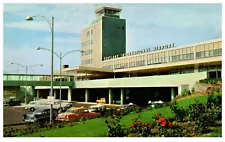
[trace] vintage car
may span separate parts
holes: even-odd
[[[157,107],[156,108],[159,106],[161,107],[162,106],[164,102],[160,100],[158,101],[153,101],[155,102],[150,101],[149,100],[148,105],[151,105],[152,109],[153,108]]]
[[[106,110],[106,107],[105,106],[101,104],[97,104],[97,105],[90,106],[88,109],[89,112],[101,112]]]
[[[24,114],[23,119],[23,121],[28,122],[38,122],[48,120],[50,119],[50,109],[36,109],[35,111],[30,113]],[[53,120],[55,120],[57,113],[58,115],[58,110],[53,108],[52,111],[53,116]]]
[[[87,119],[95,118],[100,117],[100,113],[93,112],[89,112],[87,109],[79,107],[78,108],[76,107],[72,107],[65,112],[57,115],[56,120],[63,121],[76,121],[82,119],[82,118]]]
[[[46,109],[50,107],[50,106],[47,101],[44,101],[41,100],[37,101],[32,101],[27,105],[26,105],[25,109],[29,109],[31,111],[35,111],[37,109],[42,109],[46,108]]]
[[[101,100],[96,100],[96,103],[106,103],[106,99],[104,98],[99,99]]]
[[[3,101],[4,106],[20,106],[21,105],[21,101],[17,100],[17,98],[13,96],[12,96],[8,98],[3,100]]]
[[[50,108],[50,103],[49,105],[48,100],[42,99],[44,100],[31,101],[25,108],[25,109],[29,109],[29,110],[33,111],[37,109],[42,109],[47,108],[45,109]],[[68,108],[72,107],[72,103],[69,103],[61,101],[61,105],[62,111],[66,111]],[[60,100],[55,100],[53,106],[54,109],[56,109],[60,110]]]
[[[66,102],[61,101],[61,107],[63,112],[67,110],[72,107],[72,103]],[[55,100],[54,105],[53,103],[53,108],[58,109],[60,109],[60,100]]]

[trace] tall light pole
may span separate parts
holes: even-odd
[[[29,66],[25,65],[27,66],[22,65],[17,63],[11,62],[12,66],[13,64],[21,67],[25,69],[26,71],[26,85],[25,98],[25,104],[27,104],[27,73],[28,69],[36,66],[44,66],[41,64],[36,64]]]
[[[53,61],[54,45],[54,18],[52,15],[52,21],[51,21],[47,18],[43,16],[37,15],[33,16],[27,16],[26,19],[27,21],[31,21],[34,19],[32,18],[39,17],[43,18],[49,25],[51,30],[52,39],[51,42],[52,43],[51,54],[51,89],[50,96],[53,96]],[[50,107],[51,105],[50,110],[50,124],[52,121],[52,115],[53,117],[52,113],[52,109],[53,105],[51,103]]]
[[[62,59],[67,55],[70,53],[80,51],[78,52],[83,52],[83,50],[74,50],[70,51],[66,53],[63,55],[62,55],[61,51],[59,55],[57,53],[53,52],[60,60],[60,110],[61,108],[61,78],[62,68],[61,70],[62,66]],[[52,52],[50,49],[38,47],[37,50],[46,50]]]

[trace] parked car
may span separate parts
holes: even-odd
[[[72,107],[72,103],[66,102],[61,101],[61,106],[62,110],[60,111],[64,112],[70,108]],[[58,109],[59,111],[60,107],[60,100],[56,100],[53,105],[53,108]]]
[[[21,105],[21,101],[17,100],[16,97],[10,97],[8,98],[3,100],[4,107],[5,106],[17,106]]]
[[[130,104],[126,104],[119,106],[121,107],[116,110],[123,110],[133,107],[137,107],[137,105],[132,103],[128,103]]]
[[[153,108],[154,108],[157,107],[155,108],[161,107],[162,107],[162,106],[164,102],[160,100],[158,101],[153,101],[155,102],[149,101],[148,104]]]
[[[79,107],[78,108],[76,107],[72,107],[65,112],[57,115],[56,120],[63,121],[76,121],[81,119],[82,118],[89,119],[93,118],[100,117],[100,113],[93,112],[89,112],[88,109],[83,108]]]
[[[43,99],[42,100],[32,101],[24,108],[27,109],[31,109],[29,110],[33,111],[37,109],[51,108],[50,107],[50,105],[48,101],[49,100]],[[72,103],[69,103],[61,101],[62,112],[67,110],[68,108],[72,107]],[[60,100],[55,100],[54,105],[53,103],[53,108],[56,109],[60,110]]]
[[[106,99],[104,98],[99,99],[101,100],[96,100],[97,103],[106,103]]]
[[[38,100],[40,101],[32,101],[27,105],[26,105],[25,109],[29,109],[31,111],[35,111],[37,109],[42,109],[46,108],[46,109],[50,107],[50,106],[47,101],[42,101]]]
[[[106,107],[105,106],[101,104],[97,104],[97,105],[90,106],[88,109],[89,112],[101,112],[106,110]]]
[[[33,112],[25,114],[24,113],[23,120],[23,121],[28,122],[38,122],[48,120],[50,119],[50,109],[48,108],[46,109],[37,109]],[[55,120],[57,113],[58,115],[58,110],[53,108],[52,111],[53,116],[53,120]]]

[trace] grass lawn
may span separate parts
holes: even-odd
[[[220,127],[217,129],[208,136],[210,137],[222,137],[222,127]]]
[[[46,137],[105,137],[107,132],[107,126],[105,123],[105,119],[103,118],[96,118],[98,119],[87,120],[85,124],[77,123],[77,122],[72,126],[67,126],[63,128],[58,128],[41,132],[39,132],[23,136],[24,137],[39,137],[43,134]],[[152,116],[156,113],[160,111],[163,116],[167,117],[173,117],[174,115],[171,111],[169,107],[164,107],[159,109],[147,110],[141,112],[140,118],[142,122],[153,122]],[[196,96],[191,98],[190,98],[178,101],[177,100],[178,105],[186,108],[187,107],[191,104],[195,103],[195,99],[199,101],[200,102],[204,102],[207,100],[207,96]],[[132,122],[130,118],[135,116],[138,114],[134,113],[130,113],[130,114],[125,116],[121,119],[121,123],[125,125],[129,126]]]

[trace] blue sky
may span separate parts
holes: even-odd
[[[95,17],[94,11],[95,7],[95,4],[65,4],[3,4],[3,51],[4,57],[3,66],[4,72],[11,73],[16,73],[17,66],[9,64],[10,62],[14,62],[25,65],[43,64],[43,67],[34,67],[34,73],[50,74],[50,52],[44,51],[45,50],[37,51],[37,47],[51,48],[51,35],[49,26],[43,19],[37,18],[33,21],[24,21],[25,17],[29,15],[42,15],[50,19],[53,15],[55,18],[55,52],[58,53],[60,52],[65,53],[72,50],[80,49],[81,45],[80,38],[81,30],[87,27]],[[127,52],[166,44],[176,43],[176,46],[184,45],[202,41],[220,38],[222,37],[222,4],[150,4],[112,4],[112,6],[118,6],[122,8],[121,18],[126,19],[126,28]],[[63,58],[63,64],[67,64],[70,66],[76,66],[80,65],[80,52],[74,52]],[[54,70],[59,69],[59,60],[55,55],[54,60]],[[24,69],[20,68],[20,73],[25,73]],[[28,73],[32,73],[33,71],[29,69]]]

